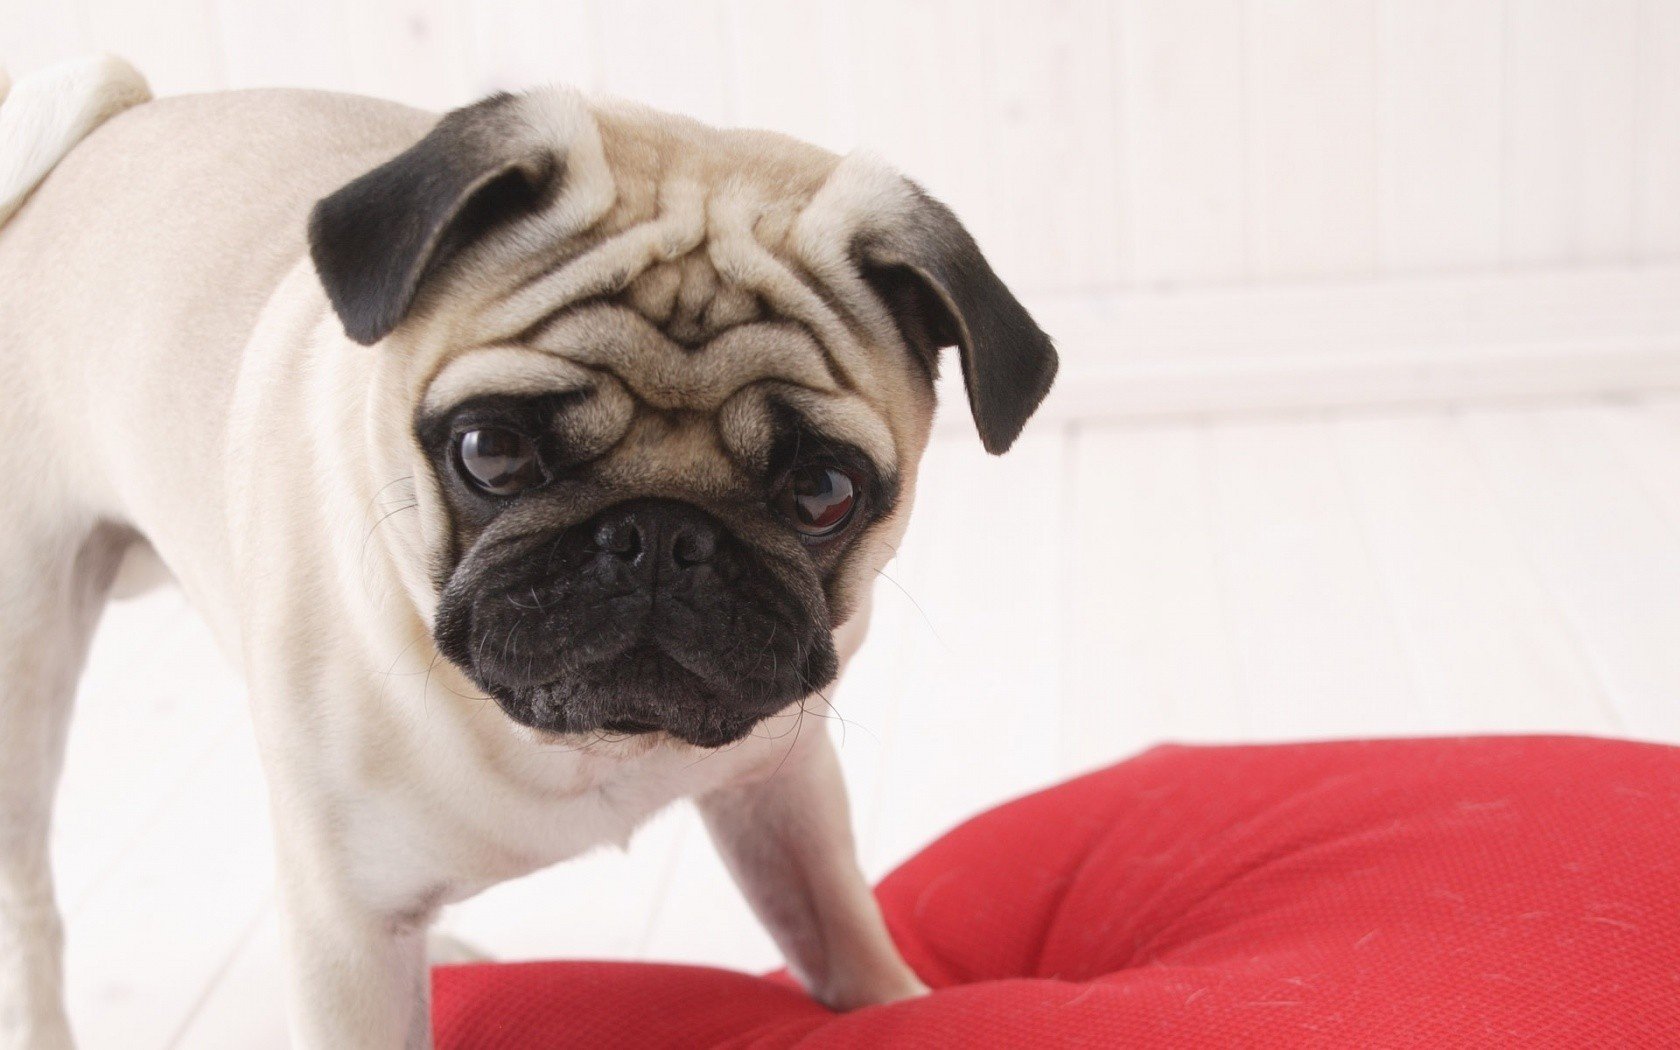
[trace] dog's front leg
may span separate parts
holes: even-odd
[[[857,864],[844,786],[835,750],[825,731],[806,732],[779,767],[774,763],[765,776],[723,788],[696,800],[713,840],[759,918],[769,930],[795,973],[820,1002],[844,1010],[912,997],[927,991],[893,945],[875,900]]]
[[[341,869],[314,842],[280,830],[280,908],[287,958],[289,1013],[293,1046],[299,1050],[428,1050],[431,1044],[425,934],[433,915],[428,907],[402,915],[368,905],[340,874]]]

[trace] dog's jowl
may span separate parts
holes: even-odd
[[[50,803],[79,661],[123,558],[154,554],[182,586],[246,676],[273,802],[294,1041],[311,1048],[428,1046],[425,929],[439,906],[611,841],[675,798],[694,797],[730,869],[811,993],[840,1009],[917,995],[922,986],[895,951],[855,863],[838,767],[826,733],[799,720],[828,694],[867,627],[871,583],[903,535],[932,418],[940,353],[955,346],[979,440],[1003,453],[1048,391],[1055,351],[949,210],[880,162],[554,89],[491,98],[441,117],[379,101],[311,92],[257,91],[149,101],[131,70],[107,61],[25,80],[5,103],[3,150],[55,157],[0,188],[0,325],[6,500],[0,590],[0,1050],[67,1046],[57,918],[45,859]]]

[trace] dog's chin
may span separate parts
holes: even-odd
[[[749,737],[764,718],[723,721],[704,726],[671,727],[633,719],[612,719],[590,722],[533,712],[527,699],[520,697],[496,696],[497,702],[507,716],[530,733],[535,740],[546,745],[562,744],[582,750],[641,753],[669,743],[707,750],[726,747]]]
[[[641,653],[639,659],[580,669],[557,680],[530,687],[490,690],[507,717],[549,740],[561,739],[582,747],[622,745],[619,749],[638,750],[670,741],[702,749],[723,748],[747,738],[764,721],[800,699],[801,689],[768,689],[764,683],[745,683],[728,690],[714,689],[669,657]]]

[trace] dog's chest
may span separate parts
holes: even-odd
[[[373,895],[397,913],[466,899],[499,882],[534,872],[606,845],[626,848],[636,828],[661,809],[679,799],[707,793],[764,764],[766,746],[750,741],[726,752],[696,755],[692,749],[660,748],[627,760],[588,754],[543,756],[515,767],[485,765],[473,772],[469,785],[458,782],[439,793],[406,793],[353,815]]]

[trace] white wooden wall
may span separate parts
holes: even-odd
[[[95,48],[132,57],[164,92],[283,83],[373,93],[432,107],[457,105],[487,91],[559,78],[722,122],[770,126],[840,149],[866,143],[896,161],[965,214],[1005,275],[1029,292],[1105,290],[1326,277],[1361,277],[1511,267],[1629,264],[1680,259],[1680,0],[264,0],[0,0],[0,57],[17,72]]]

